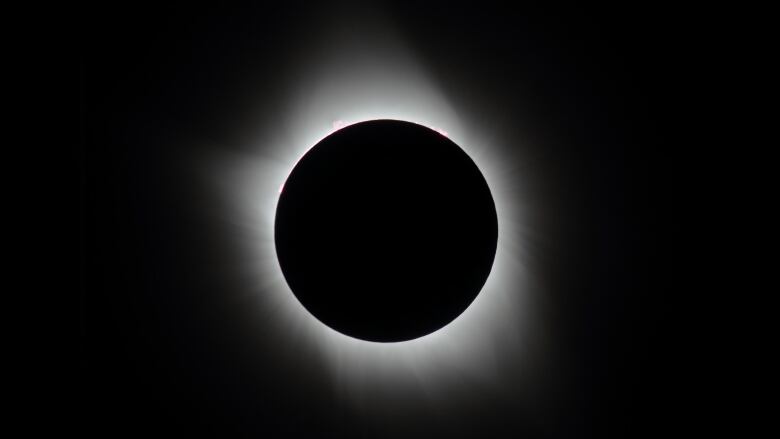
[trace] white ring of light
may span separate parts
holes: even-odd
[[[497,136],[482,131],[476,117],[478,110],[454,109],[409,53],[394,44],[380,49],[374,48],[374,56],[348,57],[350,50],[332,50],[331,63],[311,69],[311,82],[300,83],[289,100],[295,103],[282,120],[264,127],[254,153],[240,156],[222,156],[210,172],[228,204],[231,229],[250,243],[243,257],[247,262],[246,273],[252,278],[258,301],[257,306],[273,316],[267,323],[280,342],[297,346],[310,361],[322,361],[322,371],[328,371],[339,388],[361,400],[380,391],[392,396],[421,391],[431,398],[446,399],[466,377],[488,384],[495,383],[501,358],[524,350],[526,328],[529,324],[526,252],[524,245],[523,192],[514,162],[500,157]],[[275,252],[274,229],[277,202],[283,184],[298,161],[310,148],[338,129],[351,124],[376,119],[405,120],[432,128],[449,137],[469,155],[486,179],[495,203],[498,217],[498,243],[492,270],[480,293],[466,310],[447,326],[417,339],[393,343],[383,343],[361,340],[339,333],[319,321],[302,306],[285,281]]]

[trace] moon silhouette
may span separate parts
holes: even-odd
[[[373,120],[348,126],[331,134],[308,151],[295,166],[284,184],[277,206],[274,231],[277,256],[285,279],[297,299],[313,316],[332,329],[355,338],[377,342],[400,342],[424,336],[446,326],[466,310],[480,292],[490,273],[496,253],[498,233],[497,212],[489,187],[478,167],[460,147],[439,132],[414,123],[394,120]]]

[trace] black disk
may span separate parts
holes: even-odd
[[[376,120],[351,125],[332,134],[315,145],[296,165],[284,185],[277,208],[275,224],[276,251],[286,281],[302,305],[322,322],[339,332],[360,339],[382,342],[397,342],[421,337],[447,325],[468,307],[482,288],[490,272],[496,252],[498,228],[495,205],[486,181],[475,164],[460,147],[436,131],[413,123],[391,120]]]

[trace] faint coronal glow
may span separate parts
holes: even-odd
[[[522,356],[530,324],[529,289],[523,244],[523,224],[522,185],[512,161],[500,155],[499,141],[494,133],[485,133],[472,117],[479,114],[479,109],[455,108],[411,53],[385,35],[372,45],[355,46],[348,42],[338,41],[320,51],[322,58],[301,68],[308,76],[290,87],[289,101],[292,105],[280,118],[264,128],[252,152],[247,156],[222,158],[222,166],[213,167],[222,194],[228,202],[233,231],[249,244],[244,255],[257,299],[258,317],[266,320],[270,337],[275,337],[280,345],[296,346],[314,369],[330,375],[337,389],[361,401],[384,395],[391,399],[412,393],[443,401],[464,390],[464,383],[481,382],[488,386],[499,383],[503,358]],[[397,119],[425,125],[452,139],[472,158],[486,178],[496,204],[499,224],[498,247],[492,271],[484,287],[469,308],[450,324],[433,333],[414,340],[394,343],[377,343],[352,338],[323,325],[301,305],[285,282],[276,255],[274,241],[274,221],[279,194],[291,170],[308,149],[333,132],[351,124],[373,119]]]

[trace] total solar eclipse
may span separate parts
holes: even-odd
[[[489,187],[478,167],[460,147],[439,132],[414,123],[394,120],[373,120],[348,126],[333,133],[311,148],[297,163],[285,182],[277,206],[274,231],[277,256],[284,276],[294,295],[313,316],[332,329],[355,338],[378,342],[397,342],[418,338],[444,327],[466,310],[479,293],[489,276],[496,252],[498,233],[496,209]]]

